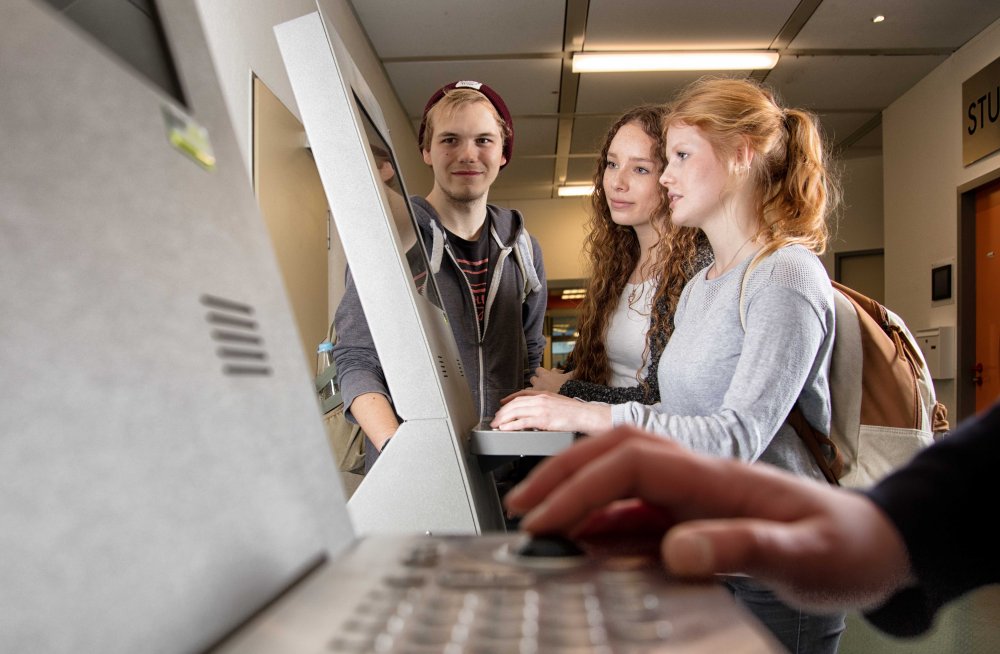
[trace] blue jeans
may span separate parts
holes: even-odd
[[[841,636],[845,628],[845,613],[841,612],[821,615],[805,613],[780,601],[774,592],[749,578],[733,577],[725,577],[724,584],[733,594],[737,600],[771,631],[780,643],[792,654],[836,654]]]

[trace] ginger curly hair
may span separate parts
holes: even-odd
[[[705,77],[690,85],[671,103],[665,129],[674,123],[698,127],[721,159],[731,159],[739,147],[748,147],[755,153],[751,166],[742,172],[754,183],[758,226],[757,239],[764,246],[755,256],[755,262],[786,245],[800,244],[820,255],[825,251],[829,236],[829,224],[834,221],[841,197],[838,171],[831,161],[815,115],[800,109],[783,107],[772,89],[754,80],[711,77]]]

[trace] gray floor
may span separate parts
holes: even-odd
[[[842,639],[839,654],[994,654],[1000,651],[1000,586],[994,585],[982,589],[956,602],[941,613],[935,626],[927,635],[914,639],[894,639],[877,632],[858,616],[849,616],[847,630]]]

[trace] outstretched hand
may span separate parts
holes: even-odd
[[[507,494],[505,504],[512,513],[524,515],[521,528],[532,533],[565,533],[580,538],[605,538],[617,534],[626,539],[649,540],[651,530],[661,537],[660,550],[667,569],[678,576],[702,578],[721,573],[745,573],[773,586],[784,598],[805,608],[870,607],[878,605],[909,580],[909,562],[905,546],[891,522],[864,496],[793,476],[762,463],[753,465],[695,454],[668,440],[631,428],[620,429],[583,440],[539,465],[524,482]],[[647,522],[634,520],[636,509],[655,517]]]
[[[532,389],[540,391],[549,391],[554,393],[558,393],[565,382],[574,378],[573,372],[565,372],[558,368],[549,369],[542,367],[537,367],[535,373],[530,379]]]
[[[505,431],[534,429],[593,433],[608,430],[611,426],[611,406],[600,403],[584,402],[549,392],[526,389],[510,395],[503,399],[501,408],[497,411],[491,423],[492,428]]]

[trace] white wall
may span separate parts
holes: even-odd
[[[831,238],[823,261],[832,279],[834,272],[835,253],[883,248],[883,161],[881,155],[853,157],[840,161],[842,176],[843,203],[838,220],[831,228]]]
[[[522,212],[527,229],[539,242],[543,255],[548,280],[552,281],[581,279],[586,276],[586,259],[583,253],[583,244],[586,235],[590,198],[575,198],[505,201],[504,205]]]
[[[930,267],[933,262],[957,256],[958,202],[960,186],[1000,169],[1000,153],[995,153],[967,167],[962,164],[961,132],[963,128],[962,83],[1000,55],[1000,21],[996,21],[885,110],[883,117],[883,147],[885,192],[886,303],[903,318],[912,329],[957,324],[956,304],[932,308],[930,298]],[[937,384],[938,397],[949,409],[954,424],[955,393],[954,382],[944,381]]]

